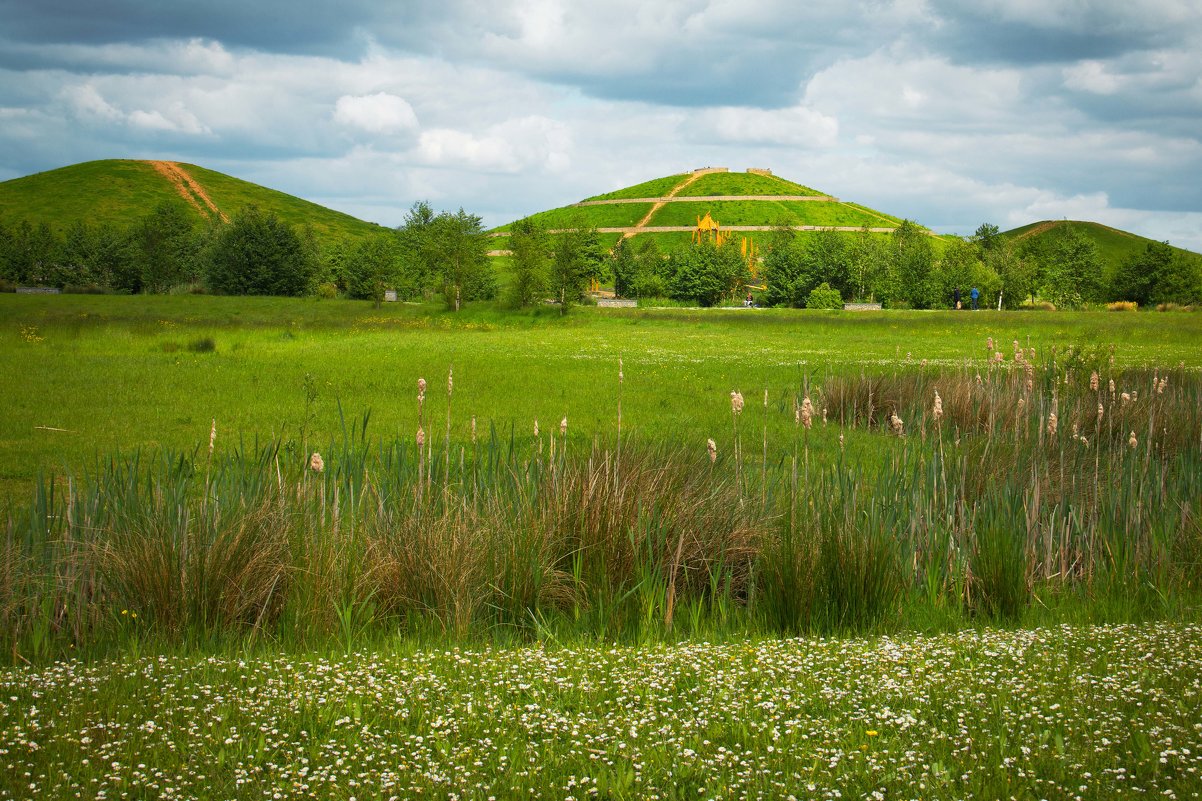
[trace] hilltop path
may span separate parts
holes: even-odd
[[[230,223],[230,218],[218,208],[201,185],[185,170],[177,162],[161,161],[149,161],[148,163],[161,175],[171,183],[179,194],[203,214],[207,214],[201,203],[211,212],[216,215],[225,223]]]
[[[713,170],[696,170],[685,179],[674,187],[663,198],[657,199],[644,217],[637,222],[631,229],[624,229],[622,239],[630,238],[644,228],[650,220],[671,198],[704,175],[709,174]]]

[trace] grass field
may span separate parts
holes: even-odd
[[[371,410],[374,433],[409,432],[413,425],[410,397],[415,378],[442,376],[452,364],[462,388],[462,412],[509,427],[569,417],[582,440],[611,431],[615,416],[617,362],[625,358],[625,426],[637,435],[700,441],[728,426],[727,394],[733,389],[781,395],[806,379],[853,372],[957,364],[983,356],[986,337],[1045,349],[1054,344],[1114,344],[1120,365],[1202,365],[1202,317],[1187,314],[1153,315],[914,312],[869,316],[772,310],[680,311],[578,309],[564,320],[553,310],[517,313],[471,308],[457,316],[437,306],[386,305],[377,310],[367,302],[205,297],[0,296],[0,348],[8,381],[0,449],[0,479],[8,498],[25,493],[39,472],[86,464],[113,451],[158,446],[187,450],[206,440],[213,417],[223,438],[292,436],[305,413],[306,375],[317,390],[312,427],[319,440],[339,431],[338,399],[349,416]],[[211,338],[214,350],[195,347]],[[774,424],[787,426],[786,412]]]
[[[664,196],[676,186],[687,178],[687,174],[678,174],[655,179],[610,192],[590,197],[586,200],[626,199],[641,198],[658,198]]]
[[[1202,787],[1202,378],[1202,317],[1190,314],[921,312],[866,315],[755,310],[505,310],[265,298],[0,296],[0,350],[6,369],[0,456],[7,500],[0,564],[0,798],[1017,798],[1199,797]]]
[[[1197,666],[1202,657],[1202,633],[1196,625],[1000,631],[860,640],[767,640],[742,643],[484,650],[386,648],[344,656],[257,654],[202,658],[144,656],[94,664],[72,662],[0,673],[0,798],[429,798],[682,799],[827,798],[1022,799],[1198,798],[1202,781],[1202,691]]]
[[[686,197],[731,195],[797,195],[814,196],[826,194],[813,189],[776,176],[766,176],[748,173],[732,172],[705,174],[681,190],[679,196]]]

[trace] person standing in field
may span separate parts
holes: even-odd
[[[970,294],[971,300],[971,306],[972,310],[977,310],[978,308],[979,291],[977,287],[974,286],[971,290]]]
[[[961,293],[958,286],[954,288],[953,297],[953,308],[957,310],[961,310]]]

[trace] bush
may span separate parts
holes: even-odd
[[[1034,302],[1025,302],[1019,307],[1021,310],[1032,311],[1055,311],[1056,307],[1052,302],[1046,301],[1036,301]]]
[[[1107,304],[1106,307],[1109,311],[1116,311],[1120,312],[1125,311],[1137,311],[1139,304],[1133,301],[1116,301]]]
[[[194,340],[189,343],[187,347],[188,350],[195,353],[211,353],[216,351],[216,343],[214,337],[203,337]]]
[[[823,282],[809,293],[806,302],[806,309],[842,309],[843,305],[842,297],[838,291],[830,287],[829,283]]]
[[[337,286],[331,282],[325,282],[320,284],[316,287],[315,294],[319,299],[335,299],[338,293]]]

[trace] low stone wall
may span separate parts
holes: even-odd
[[[846,303],[843,307],[844,310],[851,311],[878,311],[882,309],[882,303]]]
[[[632,308],[637,307],[637,299],[606,298],[597,298],[597,306],[605,308]]]
[[[16,293],[21,294],[61,294],[61,289],[54,287],[41,287],[19,286],[16,289]]]

